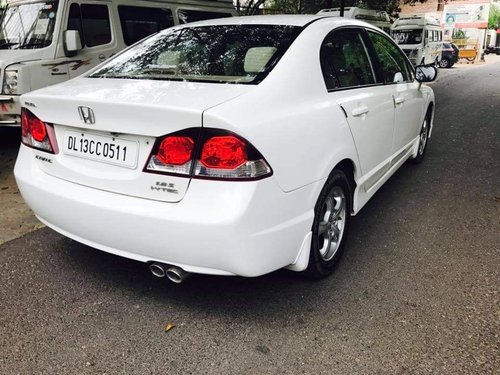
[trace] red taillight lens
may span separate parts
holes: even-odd
[[[231,133],[219,129],[197,128],[190,128],[166,136],[158,140],[153,148],[149,159],[144,171],[148,172],[170,174],[187,177],[229,180],[251,180],[264,178],[272,174],[271,169],[260,153],[247,141]]]
[[[165,164],[178,165],[182,165],[186,163],[191,160],[191,156],[194,146],[194,141],[189,137],[174,136],[172,137],[168,137],[163,140],[160,145],[157,156],[160,161]]]
[[[206,168],[230,169],[234,169],[242,165],[247,161],[246,144],[239,139],[233,136],[219,136],[210,138],[206,141],[203,147],[200,161]]]
[[[22,109],[21,116],[22,132],[22,136],[23,138],[28,136],[29,132],[29,126],[28,113],[26,110]]]
[[[33,118],[31,122],[31,133],[34,139],[38,142],[43,142],[44,140],[47,136],[46,126],[42,121],[37,118]]]
[[[21,117],[22,133],[22,140],[23,144],[34,148],[52,153],[57,152],[52,145],[55,144],[55,137],[53,129],[28,110],[22,107]]]

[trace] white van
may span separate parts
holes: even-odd
[[[30,91],[71,79],[87,71],[119,51],[151,34],[178,24],[213,18],[229,17],[236,14],[232,0],[184,0],[180,1],[126,0],[48,0],[41,1],[25,0],[8,1],[8,4],[0,24],[0,62],[2,89],[0,97],[0,126],[18,126],[20,122],[19,96]]]
[[[390,33],[390,26],[391,28],[390,17],[386,11],[379,10],[367,9],[356,7],[345,7],[344,10],[344,17],[364,21],[378,27],[388,33]],[[340,8],[321,9],[317,14],[321,14],[333,16],[340,16]]]
[[[432,17],[419,15],[401,17],[395,21],[391,27],[391,35],[396,42],[403,50],[413,64],[414,65],[438,64],[441,58],[442,48],[442,41],[443,33],[441,25],[438,19]]]

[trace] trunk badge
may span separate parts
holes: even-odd
[[[95,122],[95,118],[93,110],[89,107],[79,106],[78,111],[81,121],[86,124],[94,124]]]

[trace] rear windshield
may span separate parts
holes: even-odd
[[[187,27],[175,30],[168,30],[152,37],[121,54],[90,75],[91,78],[117,78],[167,80],[178,80],[212,82],[257,84],[269,73],[303,28],[295,26],[273,25],[220,25],[213,26]]]

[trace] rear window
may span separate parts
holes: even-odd
[[[125,44],[130,45],[150,35],[170,27],[174,25],[173,16],[171,10],[167,9],[138,7],[136,6],[119,6],[118,8],[123,34]]]
[[[152,37],[119,55],[88,77],[95,78],[114,78],[197,81],[227,83],[246,83],[257,84],[270,72],[301,31],[302,27],[278,25],[220,25],[215,26],[187,27],[175,30],[168,30]]]
[[[201,21],[211,19],[231,17],[233,15],[229,13],[216,12],[204,11],[195,10],[179,9],[177,12],[179,20],[179,23],[183,24],[191,22]]]

